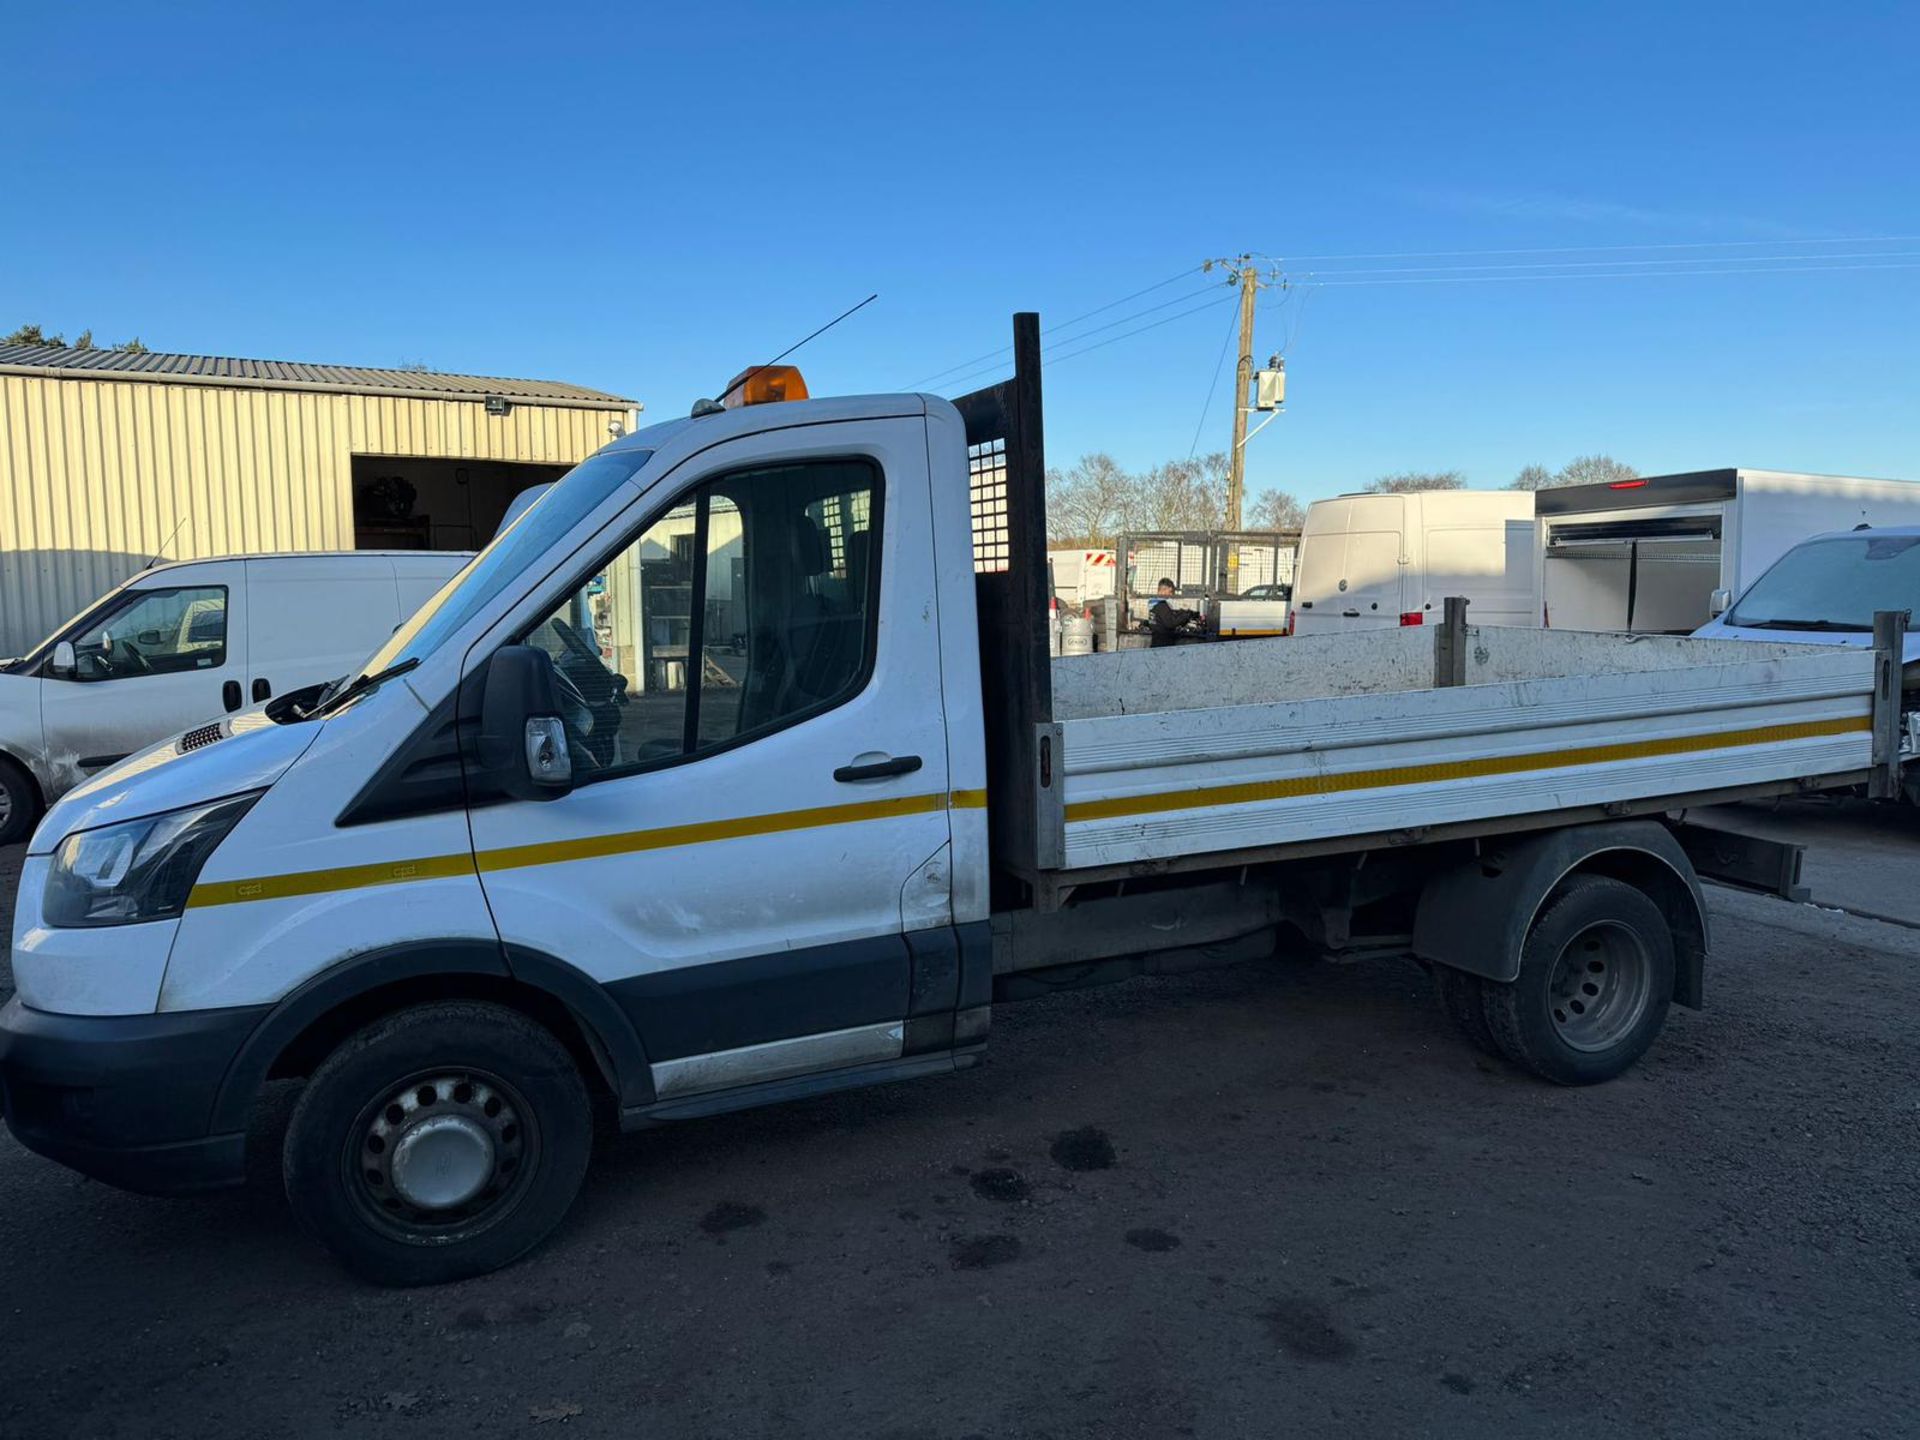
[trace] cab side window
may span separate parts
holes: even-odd
[[[580,777],[589,780],[697,757],[763,735],[842,703],[862,689],[874,663],[882,493],[880,471],[868,460],[831,460],[737,472],[705,482],[662,515],[529,633],[526,642],[546,648],[569,692],[567,721]]]
[[[145,592],[74,639],[77,681],[99,681],[221,667],[226,657],[227,590],[222,585]]]

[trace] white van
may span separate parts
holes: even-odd
[[[1405,494],[1349,495],[1315,502],[1309,507],[1298,552],[1291,627],[1294,635],[1438,622],[1445,597],[1459,595],[1471,601],[1470,618],[1476,625],[1537,626],[1541,617],[1535,586],[1533,494],[1513,491],[1437,491]]]
[[[446,552],[348,552],[217,558],[162,565],[140,572],[46,638],[25,657],[0,663],[0,844],[24,839],[40,809],[93,774],[169,735],[281,694],[344,675],[462,567],[470,556]]]

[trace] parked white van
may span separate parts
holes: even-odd
[[[1291,627],[1293,634],[1331,633],[1343,629],[1437,624],[1445,597],[1466,596],[1472,621],[1481,625],[1538,626],[1541,614],[1535,586],[1533,494],[1513,491],[1436,491],[1404,494],[1350,495],[1313,502],[1306,515],[1296,566]]]
[[[347,673],[471,558],[451,552],[349,552],[216,558],[161,565],[140,572],[50,635],[23,658],[0,662],[0,844],[24,839],[42,808],[101,769],[191,726]]]

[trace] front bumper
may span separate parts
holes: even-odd
[[[24,1146],[93,1178],[143,1194],[181,1194],[238,1184],[245,1178],[245,1132],[210,1134],[216,1096],[234,1058],[269,1007],[105,1017],[53,1014],[28,1008],[16,997],[0,1010],[0,1095],[7,1125]]]

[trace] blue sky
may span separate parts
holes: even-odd
[[[1395,469],[1462,468],[1477,485],[1503,485],[1520,466],[1604,449],[1648,472],[1734,464],[1920,477],[1920,267],[1920,223],[1920,10],[1909,4],[1338,4],[1225,10],[1074,5],[496,6],[475,3],[312,7],[12,6],[0,27],[13,99],[0,166],[0,319],[176,350],[563,378],[637,397],[664,419],[874,290],[881,299],[799,356],[817,393],[894,389],[1004,343],[1012,309],[1068,320],[1226,253],[1260,252],[1296,282],[1262,301],[1256,349],[1288,348],[1289,411],[1249,448],[1249,484],[1327,495]],[[1197,273],[1083,322],[1088,354],[1064,331],[1046,375],[1051,463],[1101,448],[1135,467],[1188,454],[1231,318]],[[1202,451],[1225,443],[1231,360],[1198,439]],[[1198,297],[1096,334],[1093,328],[1191,293]]]

